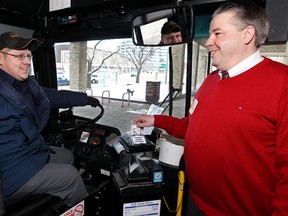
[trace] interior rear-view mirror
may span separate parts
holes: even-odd
[[[135,17],[132,21],[132,37],[134,45],[145,46],[161,46],[178,44],[190,42],[193,38],[194,31],[193,20],[193,11],[191,7],[185,6],[179,6],[170,8],[151,12]]]

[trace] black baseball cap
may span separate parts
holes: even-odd
[[[22,37],[20,33],[16,32],[7,32],[0,35],[0,50],[4,48],[6,48],[18,50],[28,49],[31,51],[33,51],[37,49],[39,44],[38,45],[38,41],[36,38],[32,38],[28,39]]]
[[[173,32],[178,32],[182,30],[182,28],[175,22],[173,21],[169,21],[167,22],[162,26],[161,33],[162,35],[169,34]]]

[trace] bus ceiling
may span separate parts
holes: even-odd
[[[206,4],[206,10],[210,13],[214,8],[215,2],[224,2],[217,0],[191,0],[187,1],[171,0],[145,0],[141,1],[129,0],[87,0],[83,1],[73,0],[63,0],[60,5],[58,0],[32,0],[20,1],[11,0],[7,1],[1,1],[0,6],[0,23],[35,30],[52,37],[56,42],[84,40],[103,39],[124,38],[131,37],[131,20],[136,16],[155,10],[171,7],[171,6],[187,4],[192,5],[192,2],[196,2],[199,5]],[[73,34],[68,33],[73,32]]]
[[[130,0],[87,0],[83,1],[73,0],[63,0],[60,5],[58,0],[27,0],[23,1],[13,0],[1,1],[0,6],[0,23],[25,28],[30,29],[43,34],[43,37],[51,37],[56,42],[105,39],[124,38],[131,37],[131,21],[137,16],[157,10],[161,10],[177,6],[185,5],[193,8],[193,13],[196,21],[200,23],[195,29],[195,33],[199,36],[207,34],[207,32],[199,32],[199,26],[205,29],[209,26],[209,17],[216,8],[227,0],[144,0],[140,1]],[[265,8],[270,19],[272,31],[269,39],[270,41],[283,42],[287,41],[288,21],[287,12],[287,0],[279,0],[276,2],[273,0],[252,0],[256,3]],[[279,17],[282,17],[281,22],[279,22]]]

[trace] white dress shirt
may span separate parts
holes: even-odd
[[[236,65],[232,68],[228,70],[229,76],[230,78],[240,74],[244,72],[253,67],[259,63],[264,59],[261,55],[259,50],[256,51],[258,52],[256,52]],[[218,73],[221,79],[221,71],[218,72]]]

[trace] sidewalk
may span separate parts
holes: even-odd
[[[103,116],[97,123],[118,128],[122,134],[130,130],[133,119],[142,114],[146,114],[151,104],[146,102],[146,82],[138,83],[129,82],[129,80],[127,80],[121,84],[123,85],[106,85],[108,86],[92,84],[92,89],[87,89],[86,92],[87,94],[92,96],[98,98],[102,105],[105,111]],[[185,117],[185,97],[182,95],[178,95],[173,103],[173,111],[172,115],[178,117]],[[88,106],[85,107],[74,107],[73,111],[75,116],[76,115],[82,116],[88,118],[95,118],[99,114],[100,110],[99,108],[95,109]],[[161,81],[160,88],[158,104],[162,102],[166,97],[168,93],[169,86],[163,81]],[[134,90],[133,94],[134,95],[130,94],[130,104],[128,100],[127,88]],[[69,86],[60,86],[59,89],[69,89]],[[168,104],[168,100],[160,107],[165,108]],[[163,114],[169,115],[169,106]],[[134,83],[132,84],[126,84],[128,83]],[[108,100],[110,95],[110,101]],[[182,87],[185,89],[185,86]]]
[[[128,98],[128,94],[124,94],[127,92],[127,89],[132,90],[134,94],[130,94],[130,100],[138,101],[142,102],[146,102],[145,98],[146,96],[146,83],[136,83],[132,84],[128,84],[116,85],[104,86],[94,85],[92,86],[92,90],[86,90],[87,94],[98,97],[108,97],[109,93],[110,94],[110,98],[115,98],[120,99],[124,98],[126,101]],[[163,101],[166,96],[167,96],[169,88],[168,84],[165,84],[161,82],[160,85],[159,97],[159,101]]]

